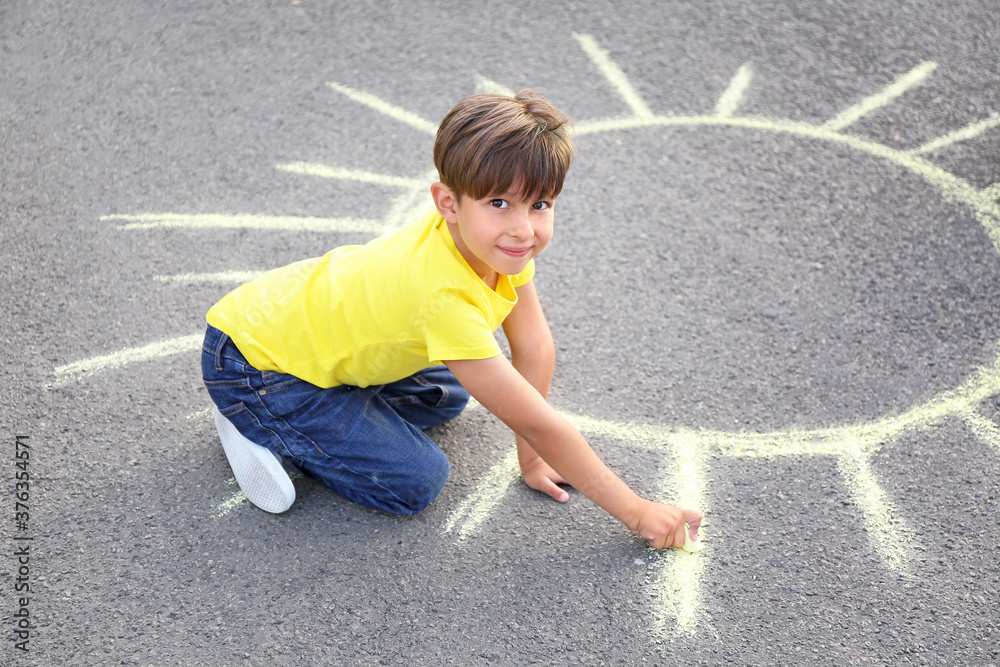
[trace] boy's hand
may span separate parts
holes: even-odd
[[[536,456],[533,460],[522,465],[521,469],[525,483],[531,488],[542,492],[561,502],[568,502],[569,494],[557,484],[566,484],[566,481],[540,457]]]
[[[697,511],[683,509],[670,505],[643,500],[634,521],[627,525],[632,531],[648,541],[652,547],[658,549],[674,547],[679,548],[685,544],[685,523],[689,526],[691,541],[698,541],[698,530],[703,516]]]

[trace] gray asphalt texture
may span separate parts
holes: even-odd
[[[984,665],[1000,663],[1000,440],[983,439],[955,416],[903,435],[879,449],[872,464],[891,505],[910,529],[907,571],[889,569],[866,535],[864,516],[829,457],[710,459],[702,621],[692,635],[653,632],[657,601],[649,578],[662,557],[576,493],[562,506],[516,483],[476,535],[462,541],[443,527],[513,440],[486,412],[474,410],[432,433],[452,460],[452,479],[424,514],[403,520],[353,505],[307,479],[296,479],[299,500],[286,515],[270,516],[243,502],[225,514],[218,507],[237,491],[209,418],[196,349],[52,386],[56,368],[75,361],[203,331],[203,314],[230,286],[165,282],[156,276],[269,268],[370,238],[367,234],[204,229],[122,231],[107,215],[166,212],[382,218],[394,192],[385,186],[288,174],[274,166],[299,161],[415,178],[429,170],[432,138],[330,89],[333,80],[436,122],[483,77],[507,86],[539,88],[579,122],[627,115],[630,109],[581,49],[573,33],[593,35],[656,114],[710,114],[741,64],[752,63],[753,77],[737,113],[821,124],[927,60],[939,65],[927,81],[843,130],[893,148],[910,149],[1000,112],[1000,16],[995,2],[572,2],[165,2],[156,3],[10,2],[0,3],[0,375],[3,509],[0,513],[0,663],[14,665],[528,665],[718,665]],[[958,386],[995,356],[1000,335],[1000,257],[974,213],[903,168],[852,149],[774,132],[705,127],[620,129],[579,137],[579,156],[558,204],[556,238],[538,261],[538,286],[557,341],[559,358],[551,400],[560,410],[620,422],[755,433],[864,423],[904,412]],[[1000,127],[923,156],[979,189],[1000,181]],[[670,454],[595,436],[593,446],[637,491],[658,495]],[[29,651],[16,649],[18,548],[31,535]],[[15,436],[30,437],[30,527],[15,525]],[[994,395],[975,408],[995,428],[1000,403]]]

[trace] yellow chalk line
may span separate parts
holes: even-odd
[[[995,201],[1000,200],[1000,183],[996,183],[983,189],[982,193],[985,199],[989,201]]]
[[[730,116],[737,110],[752,79],[752,66],[748,63],[741,66],[737,71],[726,90],[720,98],[716,106],[716,115],[725,117]]]
[[[511,89],[499,83],[477,74],[475,89],[477,93],[493,93],[513,97],[516,93]]]
[[[664,445],[669,442],[674,433],[666,428],[647,424],[617,422],[597,419],[582,415],[566,413],[562,413],[578,430],[595,435],[606,436],[625,441],[633,442],[652,441],[659,444],[639,447],[656,451],[664,450]]]
[[[607,80],[615,89],[636,116],[643,119],[649,119],[653,117],[652,112],[632,85],[625,74],[611,59],[607,52],[599,46],[597,42],[592,36],[587,34],[573,33],[574,37],[589,58]]]
[[[990,129],[1000,126],[1000,114],[992,114],[989,118],[969,124],[963,128],[933,140],[919,147],[908,152],[915,155],[930,152],[960,142],[966,141],[974,138]]]
[[[81,379],[109,369],[118,368],[135,363],[144,362],[197,349],[203,338],[203,333],[175,338],[85,359],[60,366],[53,370],[57,379],[54,385],[61,385],[73,380]]]
[[[686,552],[679,549],[672,549],[668,552],[660,554],[652,567],[651,578],[649,582],[650,592],[654,600],[652,634],[659,636],[682,635],[694,636],[699,625],[703,625],[707,618],[703,607],[704,595],[703,574],[707,561],[704,554]]]
[[[432,169],[421,178],[413,180],[413,184],[392,200],[392,205],[384,220],[386,231],[390,231],[401,227],[419,218],[434,205],[430,193],[430,185],[436,180],[438,175],[436,169]]]
[[[683,433],[676,433],[671,436],[669,443],[673,452],[674,467],[668,485],[675,499],[673,502],[685,507],[698,509],[703,512],[707,511],[706,499],[702,490],[707,489],[706,470],[706,449],[699,439]]]
[[[223,284],[234,283],[242,283],[251,281],[263,274],[263,271],[230,271],[226,272],[204,273],[189,273],[173,275],[164,275],[154,276],[154,280],[162,282],[167,282],[184,284],[207,283],[219,283]]]
[[[243,490],[239,490],[227,499],[216,505],[215,512],[216,518],[221,518],[229,514],[241,505],[247,498]],[[235,478],[231,478],[230,483],[235,483]]]
[[[426,187],[425,181],[419,179],[382,174],[359,170],[348,169],[313,163],[299,162],[295,162],[276,165],[277,169],[295,174],[342,180],[350,180],[358,182],[407,189],[417,187]]]
[[[365,105],[383,114],[425,133],[435,136],[437,131],[437,125],[411,112],[390,103],[374,95],[332,82],[327,82],[328,86],[355,101]]]
[[[450,533],[461,522],[457,537],[461,542],[477,530],[503,498],[511,484],[520,478],[516,449],[510,448],[498,463],[494,464],[490,469],[479,481],[474,492],[464,499],[450,515],[444,527],[444,533]]]
[[[613,436],[634,446],[658,450],[667,442],[673,447],[676,464],[674,483],[679,501],[693,507],[704,507],[699,490],[705,487],[700,466],[712,448],[729,457],[834,456],[849,493],[861,511],[871,545],[889,569],[902,573],[906,570],[910,532],[904,520],[896,516],[886,493],[881,487],[871,467],[871,453],[879,447],[893,441],[907,430],[930,426],[952,416],[957,416],[969,423],[976,436],[1000,450],[1000,429],[992,422],[976,414],[974,409],[980,402],[1000,391],[1000,374],[997,363],[977,370],[963,386],[944,393],[902,415],[853,426],[806,430],[792,430],[758,434],[711,431],[677,431],[672,433],[661,427],[618,423],[574,416],[571,420],[583,430]],[[664,566],[659,580],[661,588],[679,591],[681,586],[690,586],[695,573],[680,568],[679,562]],[[696,606],[683,612],[686,623],[694,618]],[[678,618],[678,630],[686,632],[692,630]],[[665,612],[672,617],[676,609],[671,603]],[[674,572],[683,572],[683,578],[672,579]],[[661,616],[658,624],[662,628],[666,621]],[[693,588],[688,591],[689,596],[698,594]],[[644,445],[637,438],[653,442]]]
[[[102,216],[100,220],[128,220],[132,222],[117,227],[124,231],[185,228],[190,229],[244,229],[290,231],[347,232],[380,233],[384,230],[384,223],[375,220],[361,219],[258,215],[252,214],[194,214],[162,213],[160,214],[121,214]]]
[[[1000,454],[1000,427],[993,421],[970,409],[959,414],[977,438],[991,446],[999,456]]]
[[[210,407],[192,413],[187,416],[187,420],[191,420],[205,419],[212,416],[212,408]]]
[[[658,635],[673,634],[693,635],[704,621],[702,576],[706,562],[704,553],[689,553],[676,548],[666,552],[660,552],[651,567],[651,587],[659,604],[654,606],[653,632]],[[673,455],[673,466],[665,481],[668,501],[680,507],[693,508],[705,513],[709,511],[705,491],[707,487],[707,450],[698,439],[686,434],[675,433],[668,439]],[[700,535],[704,540],[704,530]]]
[[[859,103],[845,110],[823,125],[824,128],[833,131],[838,131],[850,125],[871,112],[889,104],[902,95],[911,88],[920,84],[936,69],[937,64],[926,60],[888,86],[879,93],[866,98]]]
[[[898,573],[905,573],[909,555],[907,534],[908,530],[902,518],[896,517],[888,496],[879,483],[872,468],[871,461],[872,453],[858,447],[852,451],[844,452],[837,457],[838,469],[845,481],[849,493],[854,503],[860,508],[869,541],[888,568]]]
[[[215,510],[215,518],[221,518],[229,514],[240,506],[248,498],[240,488],[232,494],[232,495],[216,505]],[[304,475],[294,472],[287,471],[289,479],[293,481],[304,477]],[[232,477],[227,480],[227,484],[232,485],[237,484],[236,479]]]
[[[966,180],[944,170],[918,156],[880,144],[863,137],[845,134],[809,123],[748,116],[688,115],[642,118],[635,117],[599,120],[581,123],[576,126],[576,133],[582,135],[613,130],[626,130],[650,127],[693,126],[718,126],[779,132],[844,145],[856,150],[890,161],[912,172],[940,190],[946,201],[968,205],[982,224],[995,248],[1000,253],[1000,204]]]
[[[844,426],[781,430],[761,433],[715,431],[704,429],[670,429],[661,426],[600,420],[580,415],[564,414],[578,429],[586,433],[614,438],[634,448],[659,451],[672,447],[676,455],[680,446],[691,452],[717,451],[727,458],[766,458],[808,456],[837,456],[857,450],[869,451],[894,440],[906,431],[936,424],[951,416],[963,416],[973,412],[980,402],[1000,392],[1000,356],[992,364],[975,370],[963,385],[938,395],[900,415],[888,416],[870,422]]]

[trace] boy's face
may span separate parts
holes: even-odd
[[[513,275],[523,271],[529,261],[543,250],[552,237],[554,218],[554,198],[540,201],[523,201],[519,193],[510,193],[476,199],[466,196],[459,201],[453,196],[445,198],[449,201],[438,201],[438,208],[449,224],[449,228],[459,250],[470,266],[487,284],[495,285],[496,274]]]

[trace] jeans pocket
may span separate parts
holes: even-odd
[[[262,388],[257,393],[263,395],[277,393],[304,381],[292,375],[271,371],[261,371]]]
[[[448,404],[451,397],[452,389],[447,383],[439,382],[437,378],[425,373],[416,373],[410,379],[415,383],[410,392],[410,397],[430,408],[436,409],[444,407]]]

